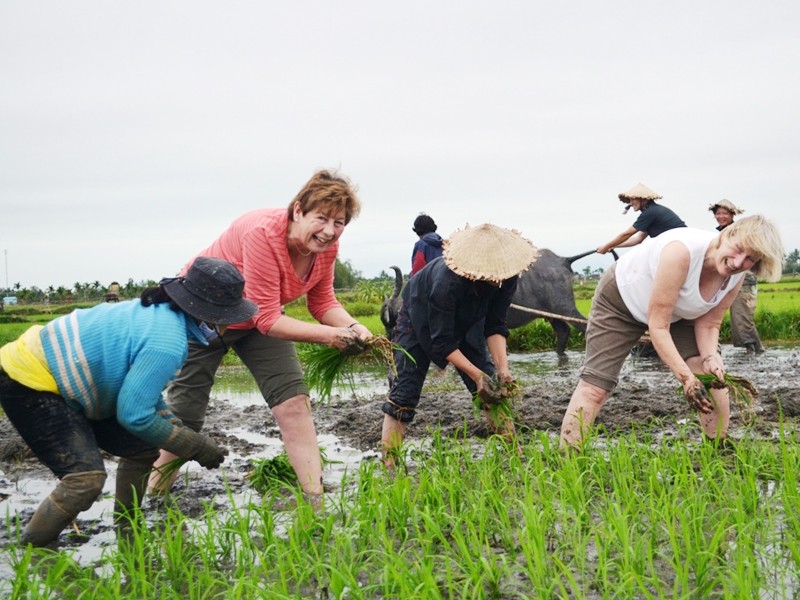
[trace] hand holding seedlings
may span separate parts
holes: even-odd
[[[697,378],[693,378],[684,385],[684,395],[690,405],[702,413],[707,414],[713,410],[713,406],[705,386]]]
[[[706,373],[715,375],[721,382],[724,378],[725,372],[721,356],[718,354],[711,354],[703,358],[703,367]]]
[[[477,393],[480,398],[485,404],[490,405],[497,404],[503,401],[505,397],[504,390],[505,388],[495,379],[484,373],[482,373],[477,382]]]
[[[359,355],[367,349],[367,344],[360,338],[356,332],[348,328],[340,328],[334,339],[333,346],[343,354],[350,355]]]

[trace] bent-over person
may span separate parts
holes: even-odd
[[[631,349],[647,330],[658,355],[679,381],[689,404],[697,410],[705,437],[718,443],[728,435],[730,407],[727,389],[711,389],[711,400],[704,385],[694,374],[712,374],[721,381],[725,377],[725,366],[719,351],[719,330],[723,316],[734,300],[749,269],[767,280],[779,280],[782,271],[783,247],[778,228],[762,216],[756,215],[741,220],[719,233],[691,228],[680,228],[667,231],[627,253],[605,272],[595,292],[588,320],[585,360],[580,373],[580,379],[562,421],[561,447],[580,447],[587,432],[618,382],[620,370]]]
[[[22,542],[44,547],[56,541],[60,532],[82,512],[90,508],[102,491],[107,475],[100,449],[120,458],[116,479],[117,524],[125,527],[132,510],[140,504],[152,464],[161,446],[180,458],[195,460],[207,468],[216,468],[223,462],[225,453],[213,440],[184,426],[171,414],[162,398],[162,391],[187,358],[189,341],[206,346],[230,324],[250,319],[257,310],[255,304],[242,298],[244,280],[232,264],[218,259],[198,257],[183,277],[162,280],[158,286],[144,289],[139,300],[100,304],[90,309],[78,309],[43,326],[32,326],[16,340],[0,348],[0,403],[9,419],[34,453],[60,480],[49,496],[38,506],[23,532]]]

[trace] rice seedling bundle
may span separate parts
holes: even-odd
[[[744,418],[747,422],[751,422],[754,417],[755,399],[758,393],[757,389],[753,383],[747,379],[743,377],[726,373],[723,380],[719,380],[715,375],[703,373],[704,374],[694,374],[697,378],[705,387],[709,391],[713,389],[727,389],[731,400],[737,407],[741,411]]]
[[[397,375],[396,365],[394,359],[394,350],[402,351],[413,363],[413,358],[400,346],[391,342],[386,336],[376,335],[365,339],[366,350],[362,353],[357,355],[344,354],[335,348],[328,346],[313,344],[305,345],[300,351],[300,358],[305,366],[305,381],[309,389],[317,392],[322,400],[330,399],[334,385],[346,384],[355,391],[354,375],[358,366],[368,361],[388,368],[393,378]]]
[[[245,477],[248,483],[261,494],[266,494],[286,486],[293,487],[300,483],[285,451],[272,458],[251,460],[249,465],[253,468]],[[328,459],[324,448],[319,447],[323,469],[327,466],[337,462]]]
[[[498,402],[490,403],[485,401],[476,393],[473,397],[473,404],[476,410],[488,412],[488,418],[499,434],[505,437],[513,436],[514,432],[515,410],[515,405],[521,397],[521,387],[517,381],[499,382],[495,375],[492,379],[492,386],[502,399]]]

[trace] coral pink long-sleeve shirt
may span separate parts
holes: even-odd
[[[312,316],[319,321],[328,310],[341,307],[334,294],[333,285],[335,262],[338,250],[338,241],[323,252],[315,255],[315,261],[306,280],[301,279],[295,272],[290,260],[287,243],[288,211],[283,209],[258,209],[245,214],[238,218],[207,248],[196,255],[225,259],[237,267],[245,278],[244,296],[257,304],[260,310],[251,320],[229,326],[233,329],[250,329],[254,327],[266,335],[281,315],[283,306],[307,294],[307,307]],[[188,264],[181,273],[186,272]]]

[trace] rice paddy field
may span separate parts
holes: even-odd
[[[451,371],[431,374],[397,468],[388,472],[377,453],[386,373],[367,369],[313,408],[326,464],[324,502],[309,503],[291,482],[276,475],[270,485],[255,485],[253,474],[262,462],[282,455],[277,427],[245,371],[234,363],[220,371],[206,430],[232,452],[221,468],[210,472],[188,464],[171,498],[148,498],[129,537],[117,541],[111,521],[113,486],[61,536],[57,550],[36,550],[17,544],[19,531],[55,480],[24,450],[0,418],[0,547],[0,598],[158,598],[162,599],[293,598],[325,599],[420,598],[800,598],[800,420],[798,307],[786,297],[797,293],[797,284],[772,291],[763,285],[757,315],[768,352],[754,357],[723,343],[723,355],[729,371],[753,381],[759,392],[752,410],[734,410],[731,433],[735,446],[722,450],[702,441],[695,415],[677,394],[677,382],[656,360],[629,359],[619,387],[602,412],[592,438],[581,452],[561,453],[557,446],[557,431],[581,364],[580,336],[572,332],[574,347],[561,359],[548,347],[513,352],[512,369],[523,391],[515,412],[518,435],[511,443],[492,435]],[[549,326],[536,320],[527,335],[546,345]],[[117,464],[107,460],[110,487]],[[360,316],[376,332],[380,325]]]

